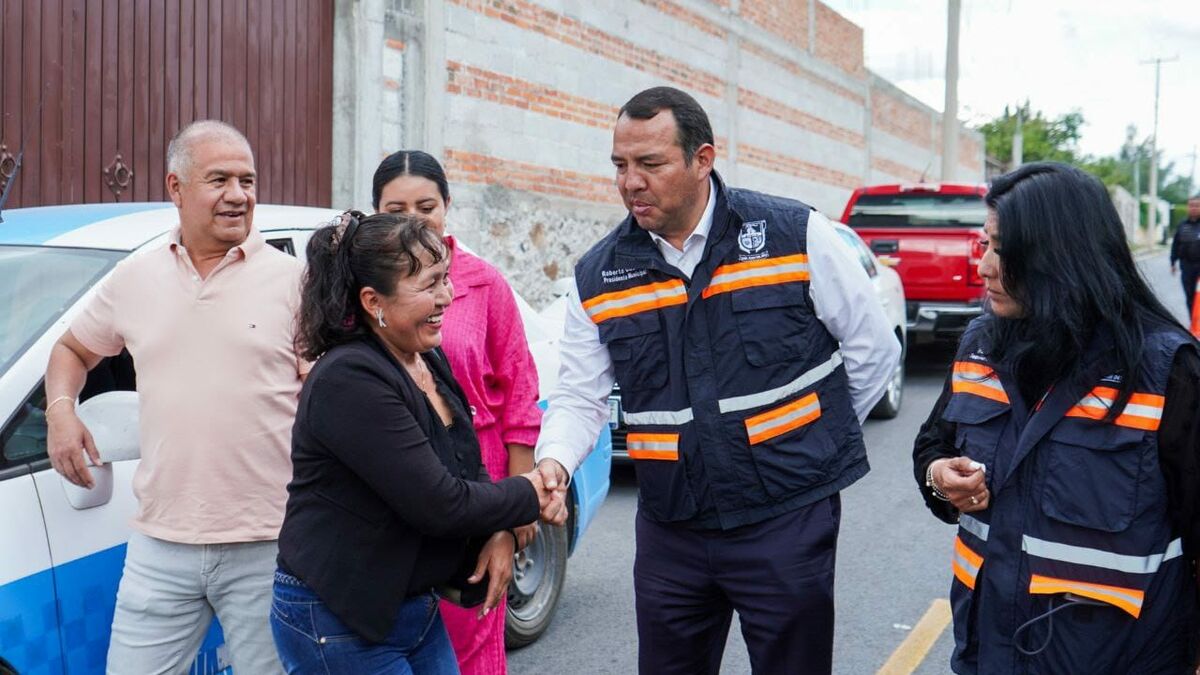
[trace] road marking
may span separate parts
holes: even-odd
[[[947,599],[935,599],[920,620],[906,638],[896,649],[882,667],[877,671],[877,675],[910,675],[921,664],[941,634],[951,621],[951,609]]]

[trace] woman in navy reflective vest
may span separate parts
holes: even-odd
[[[932,512],[944,521],[959,524],[951,556],[955,648],[951,668],[960,673],[1180,673],[1194,665],[1196,590],[1193,566],[1198,541],[1197,504],[1200,487],[1200,421],[1193,411],[1200,398],[1200,361],[1194,340],[1153,294],[1136,269],[1115,210],[1101,182],[1078,170],[1058,163],[1036,163],[996,179],[988,195],[987,250],[980,266],[991,311],[971,324],[962,339],[943,393],[919,434],[914,450],[914,472]]]

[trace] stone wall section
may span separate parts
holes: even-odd
[[[401,148],[424,148],[444,160],[452,189],[451,229],[461,240],[500,267],[521,294],[539,308],[549,300],[552,280],[571,275],[576,259],[624,216],[609,159],[612,129],[619,106],[640,89],[665,83],[690,91],[708,111],[718,141],[718,170],[734,184],[796,198],[838,217],[851,191],[864,184],[913,181],[940,174],[939,114],[864,68],[862,29],[816,0],[356,0],[353,11],[339,10],[337,73],[354,73],[353,86],[343,86],[335,103],[335,129],[358,129],[353,156],[335,161],[335,197],[364,207],[370,173],[381,156]],[[964,182],[983,180],[982,140],[976,132],[963,129],[957,159]]]

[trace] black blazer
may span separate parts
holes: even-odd
[[[306,583],[345,624],[365,638],[378,643],[388,636],[412,579],[446,581],[453,574],[470,538],[536,521],[539,511],[536,491],[526,479],[514,476],[493,484],[488,481],[476,448],[474,457],[455,457],[453,448],[441,447],[449,436],[428,399],[374,336],[333,348],[318,360],[303,386],[292,436],[293,477],[279,541],[279,565]],[[441,353],[423,355],[427,363],[467,409],[465,397]],[[457,551],[458,560],[447,562],[446,550]]]

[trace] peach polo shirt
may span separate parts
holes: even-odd
[[[252,230],[246,241],[232,249],[205,280],[199,277],[175,229],[168,244],[135,254],[118,264],[70,327],[75,337],[94,353],[109,356],[128,348],[135,362],[139,397],[141,460],[132,484],[139,505],[132,526],[150,537],[189,544],[228,543],[277,539],[291,476],[290,449],[291,435],[302,379],[309,366],[296,355],[294,341],[302,262],[267,245],[258,230]]]

